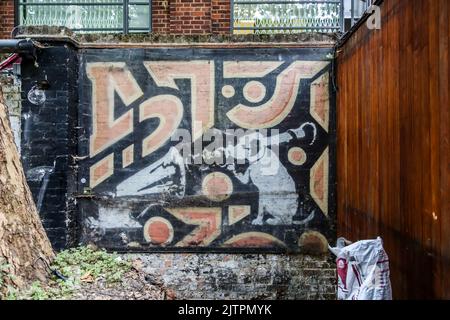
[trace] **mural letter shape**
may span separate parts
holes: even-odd
[[[93,157],[133,131],[133,112],[129,109],[125,114],[114,120],[114,94],[116,91],[124,104],[128,106],[142,96],[143,92],[132,75],[123,62],[107,62],[105,63],[87,63],[87,75],[92,83],[92,105],[93,123],[92,134],[90,138],[90,156]]]
[[[159,118],[160,122],[157,129],[143,140],[142,158],[157,150],[160,147],[171,137],[178,127],[182,119],[183,113],[183,106],[180,99],[172,95],[160,95],[151,98],[142,103],[139,108],[139,121],[142,122],[150,118]]]
[[[275,90],[271,99],[259,106],[254,107],[250,107],[243,104],[239,104],[229,111],[227,115],[229,119],[241,127],[252,129],[258,129],[269,128],[277,125],[283,121],[293,108],[299,89],[301,79],[307,79],[311,78],[324,68],[330,62],[322,61],[295,61],[277,76]],[[239,74],[238,69],[235,74]],[[246,65],[242,62],[242,66]]]
[[[202,60],[196,61],[150,61],[144,62],[145,66],[157,85],[161,87],[167,87],[175,89],[179,89],[174,80],[177,79],[190,79],[191,83],[191,95],[192,133],[193,141],[202,136],[203,132],[210,128],[214,125],[214,97],[215,91],[214,61]]]
[[[166,208],[166,210],[177,218],[185,223],[199,226],[175,245],[178,247],[197,246],[207,246],[219,236],[221,232],[222,214],[222,208],[210,208],[196,207],[194,208]]]

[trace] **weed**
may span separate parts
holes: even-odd
[[[4,298],[8,300],[27,299],[35,300],[64,299],[69,299],[77,289],[85,283],[92,283],[98,280],[102,280],[110,284],[120,282],[124,274],[131,270],[132,264],[128,261],[115,254],[108,253],[104,250],[96,250],[88,246],[69,249],[61,252],[57,255],[50,268],[57,270],[68,279],[65,281],[54,276],[50,279],[49,283],[44,285],[37,281],[32,283],[30,287],[20,291],[9,286],[6,288]],[[0,264],[0,290],[4,283],[4,279],[9,266],[5,264]]]
[[[8,276],[8,271],[10,267],[8,264],[7,264],[2,260],[0,260],[0,290],[2,289],[4,285],[6,280],[5,280]]]
[[[112,283],[119,282],[124,274],[131,269],[131,263],[123,259],[119,255],[107,253],[105,250],[95,250],[90,247],[79,247],[63,251],[57,255],[52,265],[53,268],[59,270],[62,274],[67,276],[74,281],[87,280],[94,281],[100,278],[104,279],[108,283]]]
[[[4,260],[0,260],[0,300],[4,297],[5,291],[7,295],[10,286],[6,284],[8,283],[6,281],[9,277],[9,279],[13,279],[12,275],[9,274],[10,265],[5,262]]]

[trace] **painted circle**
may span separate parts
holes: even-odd
[[[257,81],[249,81],[244,87],[243,91],[245,99],[253,103],[257,103],[262,101],[266,95],[266,88],[261,82]]]
[[[146,241],[156,245],[164,245],[168,244],[173,240],[174,232],[172,224],[166,219],[161,217],[152,217],[145,223],[144,228],[144,237]]]
[[[234,96],[235,94],[235,90],[233,86],[229,85],[226,85],[222,87],[222,95],[226,98],[230,98]]]
[[[219,172],[214,172],[209,174],[203,179],[202,186],[202,191],[205,196],[209,199],[213,201],[219,202],[228,199],[231,195],[233,191],[233,185],[231,180],[226,174]]]
[[[303,253],[310,254],[322,254],[328,252],[328,242],[325,236],[319,232],[315,231],[306,231],[300,236],[298,241],[298,245],[301,249]]]
[[[303,165],[306,162],[307,158],[305,151],[302,148],[298,147],[292,147],[288,152],[288,159],[291,164],[299,166]]]

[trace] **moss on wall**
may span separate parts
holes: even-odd
[[[337,39],[337,34],[333,34],[313,32],[309,32],[294,34],[271,34],[223,35],[169,35],[152,33],[144,34],[107,34],[103,33],[91,34],[76,34],[69,29],[64,27],[36,26],[25,26],[17,29],[16,37],[47,38],[67,38],[76,43],[107,43],[111,44],[118,43],[179,43],[181,44],[192,43],[267,43],[334,43]]]

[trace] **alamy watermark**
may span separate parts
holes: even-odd
[[[171,140],[179,143],[175,147],[182,158],[185,165],[217,165],[233,171],[236,165],[257,165],[263,174],[270,175],[277,171],[281,163],[279,157],[280,145],[295,140],[301,140],[306,139],[308,144],[314,143],[317,133],[317,129],[314,123],[310,122],[305,122],[296,129],[290,129],[282,133],[277,129],[233,129],[219,130],[214,128],[206,130],[200,138],[193,141],[190,130],[184,129],[179,129],[171,136]]]
[[[370,14],[370,15],[367,20],[366,23],[367,28],[371,30],[380,30],[381,28],[381,8],[376,5],[372,5],[367,9],[366,13]]]

